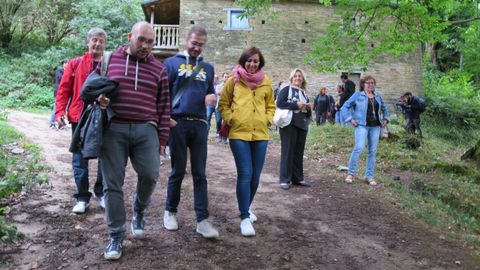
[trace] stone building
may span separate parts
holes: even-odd
[[[308,90],[311,96],[316,95],[320,86],[327,86],[329,93],[335,96],[335,87],[339,82],[341,70],[336,73],[319,73],[303,63],[303,59],[310,49],[316,37],[322,34],[329,23],[339,19],[334,13],[333,7],[326,7],[321,5],[315,0],[302,0],[274,2],[271,8],[279,13],[273,20],[261,16],[246,18],[241,18],[242,9],[231,0],[160,0],[156,1],[145,1],[142,5],[147,20],[153,24],[157,32],[157,41],[154,51],[159,58],[164,58],[185,48],[185,37],[191,25],[199,25],[205,27],[208,32],[208,41],[204,51],[204,56],[206,60],[214,65],[216,70],[219,74],[225,71],[229,71],[237,62],[242,50],[247,46],[255,46],[261,49],[266,61],[265,70],[275,83],[283,79],[287,80],[291,70],[296,67],[300,67],[306,71],[309,84]],[[389,103],[393,103],[403,92],[410,91],[417,95],[423,95],[422,69],[423,70],[421,53],[420,50],[400,58],[384,57],[371,64],[366,73],[373,75],[377,80],[377,89]],[[348,75],[357,85],[358,91],[358,80],[365,72],[358,70]]]

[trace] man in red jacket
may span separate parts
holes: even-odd
[[[106,44],[106,40],[107,36],[105,30],[98,28],[92,28],[87,35],[87,41],[88,51],[83,55],[70,60],[65,68],[58,90],[56,98],[56,107],[55,118],[59,128],[65,125],[65,116],[66,110],[68,120],[72,125],[72,135],[77,125],[86,106],[80,96],[82,87],[87,77],[96,67],[101,60]],[[71,212],[78,214],[84,214],[92,195],[89,191],[88,168],[88,160],[84,159],[81,153],[73,153],[72,160],[73,173],[78,192],[74,195],[77,201]],[[94,192],[102,207],[104,208],[103,189],[103,178],[99,165],[97,175],[97,179],[94,188]]]

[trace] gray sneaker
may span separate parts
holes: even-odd
[[[115,260],[119,259],[122,255],[122,251],[123,239],[124,238],[118,237],[114,238],[110,238],[110,241],[104,251],[104,258],[108,260]]]
[[[137,237],[140,237],[144,235],[145,220],[144,219],[143,214],[134,213],[134,216],[131,223],[131,230],[133,235]]]
[[[197,222],[196,232],[200,234],[205,238],[215,238],[219,237],[219,232],[216,230],[208,219],[205,219],[198,223]]]

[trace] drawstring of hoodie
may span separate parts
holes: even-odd
[[[138,58],[136,62],[135,78],[135,91],[137,91],[138,81],[138,65],[139,67],[138,62]]]
[[[139,68],[138,58],[136,61],[135,78],[134,90],[137,91],[138,85],[138,66]],[[127,54],[126,60],[125,71],[124,75],[126,76],[128,75],[129,59],[129,54]]]
[[[187,51],[184,51],[183,53],[185,57],[186,61],[186,69],[188,72],[189,59],[190,56],[189,55]],[[199,60],[201,57],[200,55],[196,57],[196,60],[195,67],[198,67]],[[192,69],[189,75],[187,71],[186,73],[185,74],[185,78],[188,78],[193,72],[193,66]]]
[[[125,72],[124,76],[127,76],[128,75],[128,71],[129,59],[129,54],[127,54],[126,59]]]

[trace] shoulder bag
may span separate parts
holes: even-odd
[[[275,125],[281,128],[288,126],[291,122],[293,114],[292,110],[286,109],[281,109],[277,107],[274,114],[274,118],[273,120]],[[290,101],[292,97],[292,90],[290,85],[289,87],[288,100]]]

